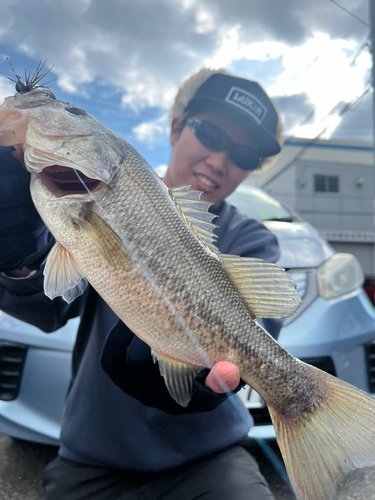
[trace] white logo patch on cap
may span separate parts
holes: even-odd
[[[225,99],[227,103],[234,105],[238,107],[253,117],[258,124],[262,123],[268,111],[268,109],[254,96],[248,92],[243,89],[233,86],[232,86]]]

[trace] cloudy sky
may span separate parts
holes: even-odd
[[[154,167],[168,163],[170,151],[168,136],[168,111],[177,89],[184,79],[203,66],[224,67],[236,75],[258,81],[274,99],[282,114],[287,134],[302,137],[314,137],[327,127],[326,138],[372,141],[371,118],[372,92],[368,94],[340,119],[339,114],[346,104],[362,94],[369,84],[371,61],[368,46],[368,0],[300,0],[126,0],[1,0],[0,35],[0,103],[5,96],[14,94],[14,85],[6,78],[13,75],[6,60],[8,56],[18,75],[34,69],[39,61],[48,58],[47,66],[54,65],[50,78],[59,78],[49,86],[57,97],[82,107],[132,143]]]

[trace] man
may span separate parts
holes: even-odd
[[[0,152],[0,171],[6,181],[0,187],[0,220],[3,243],[0,254],[0,308],[47,331],[54,331],[72,317],[81,315],[81,322],[73,357],[73,378],[65,406],[59,455],[46,469],[44,477],[45,500],[118,499],[245,499],[264,500],[273,498],[252,457],[240,444],[251,426],[251,417],[236,398],[223,393],[221,378],[230,390],[240,389],[238,367],[224,361],[210,370],[204,370],[195,378],[193,398],[187,408],[182,408],[170,396],[151,356],[149,347],[133,335],[91,288],[69,306],[60,298],[50,301],[42,292],[42,262],[51,244],[51,237],[31,205],[27,185],[28,174],[22,170],[15,158],[18,152],[8,148]],[[272,103],[258,84],[222,73],[204,70],[191,78],[181,87],[172,110],[171,142],[173,149],[169,167],[164,180],[167,186],[186,185],[203,192],[202,198],[213,202],[212,212],[220,217],[217,244],[221,252],[261,258],[274,262],[279,255],[276,239],[261,223],[242,216],[224,200],[250,172],[262,164],[263,159],[280,152],[280,121]],[[276,337],[280,329],[280,321],[264,320],[265,327]],[[9,217],[16,206],[17,216]]]

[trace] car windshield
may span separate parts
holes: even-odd
[[[240,185],[235,192],[230,195],[227,199],[228,202],[233,205],[243,214],[250,218],[254,218],[264,220],[264,221],[271,220],[290,222],[300,220],[294,213],[274,198],[261,189],[252,186]]]

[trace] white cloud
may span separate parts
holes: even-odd
[[[1,104],[3,100],[6,96],[7,97],[16,93],[15,88],[15,84],[7,79],[7,78],[0,75],[0,102]]]
[[[318,116],[316,120],[311,124],[307,124],[301,127],[297,127],[292,134],[298,137],[314,138],[322,133],[321,138],[329,138],[335,128],[340,124],[341,118],[338,114],[334,114],[323,117]]]
[[[206,65],[213,67],[226,67],[234,60],[246,59],[264,61],[281,58],[284,70],[274,78],[274,83],[266,88],[271,96],[289,96],[298,95],[303,93],[308,95],[310,103],[316,108],[314,122],[294,130],[294,133],[308,137],[314,137],[324,129],[329,121],[332,130],[340,121],[339,117],[327,116],[334,106],[340,101],[349,102],[357,95],[361,93],[365,85],[365,77],[371,66],[371,58],[368,51],[363,51],[356,61],[355,65],[350,64],[358,46],[354,40],[339,39],[331,40],[327,34],[317,33],[305,42],[295,46],[289,46],[283,42],[270,41],[247,43],[241,38],[241,24],[229,30],[222,29],[218,31],[219,47],[214,57],[206,60]]]
[[[274,96],[289,96],[305,93],[312,104],[317,106],[317,123],[337,101],[351,100],[363,86],[363,80],[371,62],[366,51],[358,58],[354,67],[349,67],[351,58],[368,34],[366,28],[332,3],[325,0],[306,2],[299,0],[264,0],[260,2],[216,0],[133,0],[61,0],[57,2],[41,2],[37,0],[3,0],[0,22],[0,47],[3,53],[9,50],[27,55],[37,61],[48,58],[50,63],[55,65],[54,72],[59,78],[58,84],[64,91],[80,93],[91,83],[101,81],[122,93],[122,105],[138,113],[148,106],[168,110],[178,87],[185,78],[204,64],[214,67],[229,67],[235,60],[268,61],[265,89]],[[164,127],[158,122],[143,122],[133,132],[151,145],[166,137]],[[367,0],[351,0],[349,10],[367,21]],[[251,68],[245,76],[251,79]]]
[[[48,58],[55,66],[54,71],[59,77],[58,84],[64,91],[79,92],[82,85],[99,79],[124,92],[123,103],[135,109],[151,106],[166,108],[170,105],[174,94],[182,79],[201,65],[203,56],[215,52],[215,37],[210,33],[211,19],[203,8],[191,1],[180,2],[164,0],[155,4],[152,0],[131,0],[124,2],[117,0],[109,0],[105,3],[100,0],[80,0],[78,8],[74,10],[72,0],[42,3],[37,0],[20,0],[3,4],[0,24],[0,43],[32,57],[36,60]],[[200,34],[195,29],[197,15]],[[10,22],[15,18],[17,23]]]
[[[183,10],[187,10],[194,6],[197,2],[197,0],[179,0],[181,5],[183,8]]]
[[[270,41],[266,41],[249,43],[241,38],[241,32],[242,26],[239,24],[229,29],[220,28],[217,33],[217,38],[218,48],[214,56],[205,60],[204,64],[209,67],[218,68],[227,66],[234,60],[238,60],[242,58],[250,60],[258,60],[275,59],[283,55],[288,48],[286,44],[280,42]]]
[[[159,144],[165,144],[168,139],[169,129],[169,124],[168,119],[166,114],[157,120],[148,122],[144,122],[133,128],[132,132],[133,132],[136,137],[138,141],[142,142],[148,145],[149,148],[153,148]]]
[[[364,79],[372,63],[369,54],[363,53],[354,68],[350,64],[353,57],[349,57],[344,49],[355,49],[355,42],[345,40],[330,40],[326,34],[317,33],[314,37],[301,46],[289,48],[283,56],[283,64],[286,70],[277,79],[274,84],[269,90],[272,94],[281,95],[292,95],[304,92],[308,95],[311,103],[316,106],[314,123],[300,128],[294,132],[307,137],[314,137],[324,128],[329,120],[331,128],[338,124],[340,117],[327,116],[337,103],[341,101],[348,102],[361,93],[365,85]]]
[[[364,75],[364,66],[359,70],[350,66],[351,58],[346,55],[345,48],[354,50],[356,45],[353,41],[341,40],[330,40],[326,34],[318,33],[315,36],[302,45],[289,48],[285,51],[282,59],[285,70],[276,80],[271,90],[275,94],[291,95],[303,91],[308,93],[314,102],[324,100],[329,106],[335,94],[338,100],[348,100],[358,88],[358,84],[362,83]],[[368,59],[367,69],[370,63],[370,59]]]
[[[169,109],[173,101],[176,90],[175,86],[171,85],[166,82],[166,87],[161,87],[152,75],[140,71],[128,74],[126,79],[127,93],[122,96],[122,104],[131,108],[136,112],[145,107],[158,107],[164,109]]]
[[[167,171],[168,167],[168,165],[163,164],[158,166],[155,169],[156,173],[162,178],[164,177]]]
[[[196,13],[196,25],[195,29],[197,33],[202,34],[212,33],[215,29],[215,23],[214,18],[210,12],[206,10],[200,5]]]

